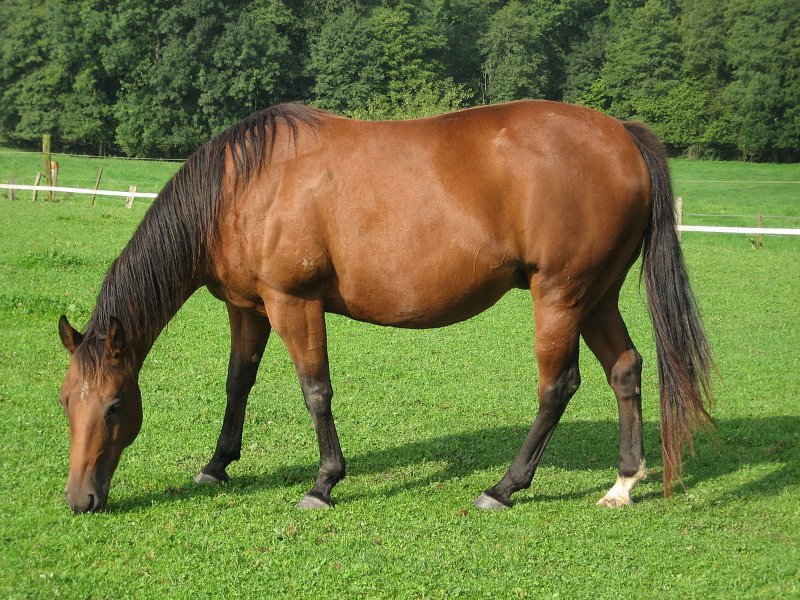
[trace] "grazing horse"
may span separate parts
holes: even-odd
[[[203,286],[227,305],[231,334],[226,410],[215,453],[196,479],[200,484],[228,481],[227,466],[240,456],[246,402],[271,331],[281,337],[293,361],[319,443],[319,478],[298,505],[313,509],[332,506],[331,489],[344,477],[345,464],[332,414],[325,313],[332,312],[370,323],[411,328],[438,327],[465,320],[489,308],[511,288],[530,289],[534,306],[539,409],[521,449],[503,478],[474,501],[476,506],[490,509],[508,507],[512,493],[529,486],[545,446],[579,383],[578,356],[580,335],[601,363],[618,403],[620,422],[619,478],[599,503],[609,506],[630,504],[630,489],[646,474],[641,420],[641,361],[618,309],[619,288],[641,251],[658,358],[665,496],[679,475],[684,441],[691,442],[690,425],[710,419],[704,403],[710,401],[709,374],[713,361],[690,287],[675,230],[671,187],[664,149],[644,125],[619,121],[587,108],[544,101],[519,101],[404,122],[360,122],[295,104],[278,105],[240,121],[202,146],[163,188],[124,250],[109,268],[84,335],[61,318],[58,332],[71,357],[60,398],[70,423],[70,467],[65,499],[75,512],[96,511],[106,504],[111,479],[123,449],[135,439],[143,419],[138,377],[145,358],[162,329],[194,291]]]

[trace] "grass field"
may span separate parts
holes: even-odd
[[[615,479],[618,452],[616,406],[598,363],[583,349],[581,363],[583,382],[548,447],[531,489],[517,494],[513,510],[489,514],[470,507],[473,497],[500,479],[524,437],[536,407],[530,299],[522,292],[511,293],[491,310],[466,323],[438,330],[410,331],[379,328],[333,316],[328,319],[336,420],[348,464],[348,477],[335,488],[335,510],[303,513],[293,506],[316,477],[317,446],[291,365],[279,338],[273,336],[250,401],[241,461],[230,466],[231,483],[213,490],[191,482],[212,453],[223,415],[228,336],[224,307],[204,291],[196,293],[161,336],[140,374],[145,416],[142,433],[125,454],[113,480],[107,513],[72,516],[63,500],[69,439],[57,394],[68,360],[55,331],[58,316],[65,312],[77,326],[87,321],[104,272],[143,216],[146,202],[126,211],[121,200],[64,197],[57,203],[32,202],[23,194],[15,203],[0,198],[0,434],[4,451],[0,460],[0,596],[5,598],[214,597],[442,597],[763,598],[800,596],[800,239],[768,237],[757,251],[746,236],[684,234],[684,250],[722,376],[716,383],[718,431],[697,434],[697,456],[686,460],[685,485],[663,500],[653,341],[643,297],[632,274],[622,294],[623,312],[644,359],[645,441],[651,475],[634,490],[635,506],[613,511],[593,505]],[[767,182],[800,180],[800,166],[675,161],[676,191],[686,197],[686,212],[800,216],[800,184]],[[122,162],[111,166],[120,185],[156,191],[177,165]],[[0,179],[36,171],[39,157],[0,154]],[[95,177],[97,161],[63,158],[61,182]],[[791,219],[766,226],[798,226]]]

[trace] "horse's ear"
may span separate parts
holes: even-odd
[[[112,316],[110,318],[108,333],[106,339],[105,349],[107,356],[113,359],[119,358],[125,349],[125,333],[122,323],[116,318]]]
[[[83,340],[83,336],[69,324],[66,316],[62,315],[59,320],[58,327],[59,334],[63,345],[69,352],[72,355]]]

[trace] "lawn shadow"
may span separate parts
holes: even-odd
[[[686,458],[684,482],[688,490],[698,483],[731,475],[745,466],[773,463],[779,466],[768,474],[714,497],[714,502],[726,502],[745,497],[772,496],[791,486],[800,484],[800,417],[777,416],[773,417],[719,420],[717,430],[696,435],[697,456]],[[374,492],[358,493],[339,492],[338,499],[345,501],[366,497],[387,497],[468,476],[483,470],[497,470],[495,479],[502,476],[525,438],[528,427],[522,425],[496,427],[445,435],[348,456],[348,472],[352,475],[371,475],[430,462],[443,463],[443,467],[432,474],[386,486],[378,486]],[[539,465],[566,471],[607,470],[616,466],[618,451],[618,422],[610,420],[597,421],[565,421],[558,427]],[[174,501],[182,498],[215,496],[222,490],[235,495],[248,495],[261,489],[313,484],[318,465],[310,460],[302,464],[288,464],[261,476],[237,476],[233,465],[231,483],[221,488],[188,483],[156,493],[111,500],[111,512],[136,510],[157,503]],[[661,458],[657,424],[645,424],[645,442],[649,467],[660,477]],[[560,495],[540,494],[519,498],[520,502],[572,499],[605,491],[612,482],[604,476],[597,486]],[[637,500],[658,497],[659,493],[648,493]],[[683,493],[681,486],[676,486],[675,493]]]

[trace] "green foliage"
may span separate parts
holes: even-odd
[[[198,101],[213,132],[223,129],[243,116],[276,103],[298,91],[295,84],[301,73],[294,63],[300,24],[296,17],[282,0],[268,0],[262,3],[254,3],[245,7],[236,20],[227,23],[214,48],[210,65],[202,65],[199,77],[199,86],[201,93]]]
[[[708,102],[704,94],[694,86],[689,83],[674,81],[670,83],[657,83],[649,94],[635,95],[631,101],[634,117],[649,123],[653,123],[654,130],[666,145],[674,147],[683,147],[697,145],[703,137],[707,123],[704,112]]]
[[[435,15],[435,26],[446,37],[446,43],[440,55],[444,70],[457,85],[462,85],[468,92],[473,103],[483,98],[482,60],[479,42],[486,31],[491,17],[504,3],[498,0],[441,0],[437,5]]]
[[[134,156],[187,155],[210,136],[210,129],[199,108],[200,89],[199,84],[202,66],[212,61],[211,48],[208,44],[222,29],[222,3],[215,0],[188,0],[173,2],[171,6],[160,6],[156,3],[146,5],[132,0],[120,4],[116,33],[125,37],[130,29],[139,27],[141,22],[154,21],[154,29],[135,40],[135,46],[122,67],[129,79],[123,87],[115,111],[118,122],[116,141],[126,154]],[[141,77],[130,77],[139,73]]]
[[[601,77],[591,82],[586,90],[572,98],[573,103],[590,107],[602,112],[607,112],[609,108],[610,102],[607,89],[605,82]]]
[[[730,70],[726,48],[726,42],[728,31],[724,15],[726,2],[707,2],[695,0],[683,0],[679,24],[682,40],[682,50],[684,61],[683,70],[686,75],[705,88],[718,88],[730,79]]]
[[[405,114],[423,113],[441,108],[447,110],[458,106],[465,95],[444,75],[441,64],[431,57],[444,46],[445,38],[431,30],[428,23],[422,22],[419,8],[401,1],[391,6],[379,5],[371,9],[351,3],[342,10],[335,9],[311,46],[309,69],[315,81],[312,91],[314,103],[320,107],[352,115],[397,118]]]
[[[248,114],[274,103],[299,100],[348,115],[372,118],[409,118],[477,104],[524,98],[544,98],[585,104],[621,118],[646,119],[676,154],[788,161],[800,159],[800,52],[796,0],[555,0],[238,0],[230,3],[219,0],[6,0],[0,13],[0,135],[19,145],[37,146],[42,133],[52,133],[56,148],[140,156],[185,156],[211,135]]]
[[[537,36],[530,34],[536,29],[536,22],[525,5],[514,0],[492,16],[488,29],[479,41],[483,58],[484,92],[487,102],[501,102],[524,97],[541,98],[548,83],[545,78],[547,74],[544,70],[544,56],[538,51]]]
[[[72,88],[65,98],[63,110],[59,118],[59,134],[62,140],[76,146],[89,148],[93,145],[99,145],[98,152],[102,155],[104,149],[109,145],[113,114],[111,105],[99,84],[97,75],[91,67],[79,72],[75,77]]]
[[[366,25],[366,18],[364,9],[355,4],[347,4],[344,9],[332,13],[311,45],[308,67],[313,74],[315,83],[312,89],[316,104],[321,107],[336,111],[344,111],[351,107],[365,104],[371,94],[371,89],[377,85],[381,78],[381,74],[375,65],[371,63],[368,49],[371,39]]]
[[[564,71],[563,100],[589,106],[600,110],[607,110],[609,102],[605,83],[601,76],[602,67],[606,60],[605,51],[611,28],[607,13],[603,13],[589,21],[572,43],[571,50],[565,58]]]
[[[668,0],[648,0],[646,4],[634,12],[625,22],[613,24],[612,40],[607,47],[607,62],[603,65],[602,76],[611,99],[610,113],[620,118],[627,119],[637,117],[636,100],[654,98],[667,86],[678,80],[681,64],[681,47],[677,19]]]
[[[2,12],[3,33],[0,37],[0,48],[2,52],[2,62],[0,66],[0,88],[2,95],[0,106],[0,121],[4,133],[12,140],[30,139],[56,131],[58,114],[53,108],[53,96],[59,94],[64,87],[67,74],[57,57],[49,60],[52,44],[42,33],[50,23],[44,2],[32,3],[20,1],[5,3]]]
[[[410,87],[405,90],[391,92],[388,96],[376,95],[368,100],[365,107],[348,111],[349,116],[359,119],[384,120],[411,119],[445,113],[464,107],[469,98],[469,94],[464,87],[446,82],[442,84],[434,81],[420,82],[419,87]]]
[[[525,3],[518,0],[512,0],[507,5],[497,11],[490,19],[488,28],[479,41],[479,47],[483,60],[483,94],[486,101],[497,102],[523,98],[556,98],[560,96],[564,77],[564,58],[576,31],[580,31],[580,23],[597,13],[599,3],[570,0],[554,3],[541,0]]]
[[[730,103],[738,145],[747,157],[778,157],[792,155],[800,146],[800,42],[797,37],[800,26],[800,13],[794,0],[758,0],[752,1],[730,0],[726,17],[729,29],[728,44],[728,55],[734,79],[725,92],[725,100]]]

